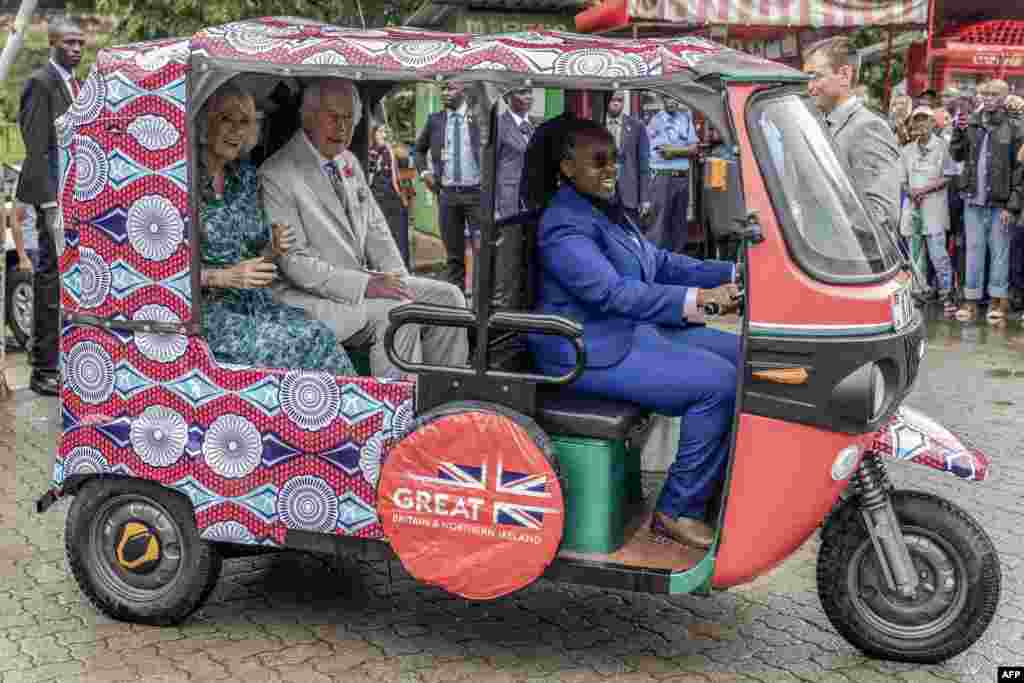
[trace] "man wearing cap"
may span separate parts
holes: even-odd
[[[945,244],[945,236],[949,228],[950,219],[946,188],[956,170],[950,157],[947,144],[934,133],[934,113],[928,106],[917,106],[907,119],[912,141],[902,148],[903,186],[908,198],[901,220],[901,235],[910,239],[912,263],[921,283],[925,282],[929,258],[935,270],[938,284],[938,296],[951,316],[955,311],[950,298],[952,287],[952,268]]]
[[[666,96],[663,100],[664,109],[653,117],[647,129],[651,147],[650,162],[651,183],[650,192],[655,219],[646,236],[660,248],[683,254],[688,240],[689,178],[691,159],[696,158],[699,152],[697,132],[690,112],[682,109],[674,98]]]

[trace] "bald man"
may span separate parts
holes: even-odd
[[[16,195],[18,200],[35,207],[37,216],[43,219],[39,228],[39,261],[34,280],[33,340],[31,352],[31,390],[43,395],[57,395],[60,385],[58,364],[59,350],[59,276],[54,231],[57,215],[57,188],[59,176],[55,121],[68,110],[78,92],[79,84],[73,72],[81,61],[85,35],[76,24],[66,19],[60,19],[49,26],[50,59],[47,64],[32,74],[26,82],[21,96],[18,120],[26,151]]]
[[[310,83],[303,93],[301,107],[302,126],[285,146],[263,164],[259,172],[263,190],[264,207],[270,221],[294,227],[297,243],[278,263],[286,278],[273,293],[279,301],[302,308],[329,325],[348,347],[369,346],[372,375],[399,379],[405,374],[391,363],[383,344],[390,310],[410,301],[466,308],[463,292],[453,284],[409,275],[387,222],[367,184],[362,168],[348,147],[363,112],[358,93],[351,81],[326,77]],[[466,366],[469,347],[464,329],[405,325],[396,332],[394,347],[398,356],[409,361],[448,366]]]

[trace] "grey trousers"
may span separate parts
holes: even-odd
[[[276,295],[279,300],[302,307],[312,316],[324,322],[334,330],[340,341],[349,348],[369,346],[371,371],[376,377],[405,378],[406,373],[393,365],[387,355],[384,344],[390,311],[407,302],[387,299],[366,299],[358,306],[343,304],[291,289],[284,296]],[[410,362],[443,365],[467,366],[468,362],[468,343],[466,331],[461,328],[405,325],[396,334],[394,347],[399,357]],[[465,296],[458,287],[442,281],[410,276],[404,279],[416,302],[466,308]],[[353,320],[362,325],[353,333]]]

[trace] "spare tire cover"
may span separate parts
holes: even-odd
[[[554,465],[524,428],[505,415],[472,411],[439,416],[417,427],[392,450],[383,465],[378,490],[378,510],[385,533],[406,570],[417,579],[470,599],[491,599],[519,590],[538,578],[555,557],[563,534],[564,506],[562,491]]]

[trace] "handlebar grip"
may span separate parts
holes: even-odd
[[[552,315],[501,311],[491,314],[491,323],[496,327],[517,332],[547,334],[574,339],[582,337],[583,331],[582,325],[575,321]]]

